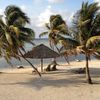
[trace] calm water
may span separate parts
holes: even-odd
[[[50,47],[49,44],[49,40],[47,39],[36,39],[32,42],[36,45],[43,44],[49,47]],[[30,50],[34,47],[32,45],[28,44],[26,44],[25,47],[28,52]]]
[[[37,45],[42,44],[46,45],[46,46],[50,47],[49,44],[49,43],[48,39],[35,39],[33,42]],[[26,66],[29,65],[27,62],[22,59],[22,62],[17,61],[16,59],[12,59],[11,61],[14,66],[22,65]],[[0,68],[9,68],[9,66],[4,59],[5,58],[1,58],[0,61]],[[40,60],[38,59],[29,59],[33,65],[38,66],[40,66]],[[25,45],[26,51],[28,51],[30,50],[34,47],[32,45],[27,44]],[[57,61],[60,63],[66,62],[64,58],[60,57],[56,59],[58,60]],[[52,59],[45,59],[44,62],[44,64],[49,63],[50,63]],[[85,58],[84,57],[83,55],[78,55],[77,58],[81,60]],[[70,59],[68,60],[72,60],[71,61],[76,59],[74,58],[76,57],[72,56],[68,58]]]

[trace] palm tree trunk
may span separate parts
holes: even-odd
[[[86,54],[86,78],[88,83],[91,84],[92,84],[92,81],[90,76],[89,67],[89,63],[88,62],[89,58],[87,52]]]
[[[23,56],[22,52],[19,50],[19,51],[21,55],[22,56],[18,55],[19,56],[23,58],[23,59],[29,63],[32,67],[39,75],[41,78],[41,75],[39,71],[38,72],[37,68],[35,68],[31,62]]]

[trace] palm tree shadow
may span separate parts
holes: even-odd
[[[6,83],[0,83],[0,85],[13,85],[26,86],[37,90],[41,90],[42,88],[49,87],[54,87],[58,88],[65,87],[80,87],[82,85],[87,85],[85,78],[85,74],[79,74],[69,73],[71,72],[67,73],[66,71],[64,72],[58,72],[44,73],[41,78],[39,77],[37,76],[39,75],[35,75],[35,77],[32,76],[30,79],[30,77],[26,80],[28,81],[23,81],[19,80],[18,82]],[[100,70],[100,69],[94,68],[89,69],[91,70],[91,74],[92,78],[96,78],[95,79],[95,80],[93,79],[93,83],[96,84],[100,85],[100,80],[98,80],[99,78],[100,72],[99,74]]]
[[[71,86],[75,87],[79,87],[80,85],[81,83],[81,85],[84,84],[84,80],[80,79],[83,77],[78,78],[77,76],[74,77],[73,75],[69,77],[65,75],[67,75],[67,74],[62,73],[62,76],[61,75],[60,73],[59,75],[53,74],[48,76],[48,74],[43,75],[41,78],[37,76],[37,77],[32,78],[28,78],[28,80],[23,82],[23,81],[8,83],[0,83],[0,85],[20,85],[25,86],[38,90],[40,90],[45,87],[54,87],[58,88]],[[64,74],[64,77],[62,77],[63,76]],[[59,77],[60,75],[60,79]]]

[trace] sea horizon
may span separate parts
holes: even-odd
[[[50,48],[49,42],[48,38],[37,38],[33,40],[33,43],[35,43],[35,46],[41,44],[43,44],[49,47]],[[21,62],[13,58],[12,58],[11,62],[15,68],[16,67],[21,65],[24,66],[30,66],[31,67],[26,61],[22,59]],[[7,68],[11,68],[9,64],[6,62],[4,58],[0,58],[0,69]],[[70,61],[75,61],[76,59],[83,60],[85,59],[85,56],[81,54],[79,56],[78,54],[75,58],[74,54],[73,56],[69,56],[69,61],[72,62]],[[40,66],[40,59],[29,59],[30,62],[37,67],[38,66]],[[66,59],[65,61],[64,57],[60,57],[56,58],[57,62],[60,63],[66,63]],[[26,44],[25,47],[26,51],[30,51],[34,46],[30,44]],[[44,59],[44,65],[47,64],[51,63],[52,59],[52,58],[48,59]]]

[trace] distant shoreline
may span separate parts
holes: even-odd
[[[48,40],[48,38],[36,38],[32,41],[37,40]]]

